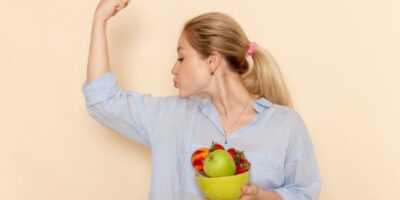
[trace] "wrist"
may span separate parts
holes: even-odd
[[[102,30],[104,31],[106,29],[107,25],[107,21],[105,20],[97,19],[93,19],[92,24],[92,29],[95,30]]]
[[[254,199],[257,200],[264,200],[265,198],[265,192],[268,192],[258,187],[257,188],[257,189],[254,195]]]
[[[105,25],[106,24],[108,20],[98,16],[94,15],[93,20],[93,24]]]

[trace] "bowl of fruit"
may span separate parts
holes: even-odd
[[[200,189],[204,196],[211,200],[238,200],[242,194],[242,187],[249,183],[249,172],[251,164],[246,158],[244,152],[232,148],[226,149],[221,145],[212,141],[212,144],[210,148],[203,147],[198,149],[192,154],[191,159],[192,165],[196,172],[195,178]]]

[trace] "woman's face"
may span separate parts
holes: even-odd
[[[182,97],[188,97],[192,95],[201,93],[205,92],[207,87],[211,81],[210,70],[207,64],[207,59],[202,59],[200,56],[190,44],[186,37],[184,33],[182,33],[179,39],[177,49],[178,57],[171,71],[174,76],[174,86],[179,89],[180,95]]]

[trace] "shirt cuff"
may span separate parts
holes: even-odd
[[[89,107],[100,102],[108,99],[113,96],[115,92],[118,88],[117,81],[114,75],[113,75],[112,71],[108,71],[95,80],[89,83],[87,83],[87,79],[82,85],[82,90],[86,100],[86,106]]]

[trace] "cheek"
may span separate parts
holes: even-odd
[[[189,87],[194,93],[201,92],[206,88],[210,80],[209,75],[208,73],[203,70],[199,70],[197,71],[190,76],[192,77],[188,80],[190,85]]]
[[[197,77],[196,79],[198,83],[203,85],[208,84],[210,80],[210,76],[207,71],[202,71],[198,73],[197,72]]]
[[[210,77],[209,72],[197,66],[192,66],[192,68],[187,70],[185,70],[185,72],[181,74],[183,79],[182,82],[182,89],[189,90],[193,92],[198,92],[202,90],[209,82],[210,81]]]
[[[182,65],[181,75],[184,76],[185,80],[191,82],[197,82],[203,76],[204,72],[204,70],[202,70],[202,66],[200,65],[196,59],[188,59],[188,63],[187,61],[183,67]]]

